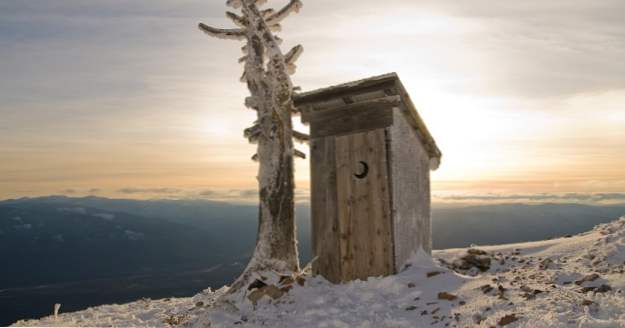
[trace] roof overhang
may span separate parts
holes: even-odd
[[[302,115],[302,121],[306,124],[315,113],[335,108],[348,108],[367,107],[371,104],[387,104],[401,108],[403,113],[422,143],[430,159],[430,169],[435,170],[439,167],[442,155],[435,141],[426,126],[396,73],[391,73],[328,87],[310,91],[298,93],[293,96],[295,106]],[[398,97],[400,101],[396,102]]]

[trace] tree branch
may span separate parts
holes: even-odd
[[[275,10],[271,8],[269,8],[261,11],[261,15],[266,19],[270,17],[271,15],[275,14]]]
[[[262,132],[260,125],[256,123],[251,127],[244,130],[244,137],[246,137],[249,141],[249,142],[253,144],[257,142]]]
[[[226,5],[236,9],[240,8],[242,4],[242,1],[240,0],[227,0],[226,3]]]
[[[306,157],[305,153],[302,152],[296,149],[293,149],[294,155],[296,157],[303,158],[301,159],[306,159]]]
[[[281,32],[282,30],[282,26],[278,23],[274,23],[276,24],[269,25],[268,28],[273,32]]]
[[[298,12],[302,8],[303,4],[300,0],[290,0],[290,2],[284,7],[266,19],[267,23],[267,24],[271,24],[278,23],[288,16],[293,12]]]
[[[288,64],[294,64],[301,55],[302,54],[304,49],[302,45],[298,45],[294,47],[285,55],[285,62]]]
[[[301,143],[308,143],[310,140],[310,136],[306,134],[293,130],[292,132],[293,138],[300,142]]]
[[[244,29],[224,29],[214,28],[199,22],[198,28],[205,33],[211,36],[222,39],[241,40],[245,39],[246,35]]]
[[[242,28],[246,28],[248,26],[248,22],[245,18],[234,13],[229,11],[227,11],[226,14],[226,16],[232,20],[236,25]]]

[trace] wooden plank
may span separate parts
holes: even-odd
[[[401,97],[397,95],[393,96],[383,96],[372,99],[361,100],[355,103],[347,104],[342,100],[339,101],[335,104],[328,107],[320,108],[315,108],[317,107],[307,105],[300,107],[302,114],[302,123],[321,122],[335,118],[336,116],[345,115],[345,111],[351,114],[355,114],[364,109],[378,108],[382,109],[398,107],[402,105]]]
[[[347,93],[360,92],[365,92],[378,89],[384,89],[393,84],[398,78],[397,73],[390,73],[384,75],[371,77],[366,79],[351,82],[311,91],[298,93],[293,96],[294,102],[296,106],[307,103],[313,103],[335,97],[339,97]]]
[[[385,128],[374,132],[368,133],[367,137],[368,153],[370,159],[374,164],[371,169],[368,197],[370,221],[369,239],[376,241],[370,249],[369,257],[373,259],[370,265],[374,268],[373,272],[377,275],[386,275],[394,273],[393,245],[391,205],[390,174],[387,159],[388,150],[386,140],[386,133]]]
[[[337,136],[384,128],[393,125],[392,105],[382,105],[378,107],[363,108],[358,110],[349,111],[347,110],[334,111],[326,113],[322,116],[315,117],[312,121],[310,131],[311,137],[316,138],[331,136]]]
[[[334,137],[328,138],[311,139],[311,218],[313,257],[318,257],[312,267],[314,274],[322,275],[329,281],[336,283],[340,282],[341,265],[339,247],[336,188],[335,155]]]
[[[342,261],[341,274],[342,280],[365,279],[370,276],[388,275],[393,272],[391,237],[390,194],[387,167],[385,133],[383,128],[372,131],[344,136],[336,137],[336,154],[337,190],[340,242],[340,249]],[[367,163],[369,171],[365,178],[356,178],[353,173],[361,173],[363,166],[361,162]]]
[[[336,174],[337,201],[338,217],[339,245],[341,264],[340,281],[348,281],[352,279],[354,272],[354,257],[352,253],[352,233],[351,228],[353,195],[351,189],[351,178],[352,170],[350,153],[352,136],[335,137],[336,167],[335,166]]]

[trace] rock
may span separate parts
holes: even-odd
[[[279,298],[285,294],[285,292],[279,288],[273,285],[269,285],[264,287],[256,289],[246,297],[255,305],[262,297],[267,296],[275,300]]]
[[[257,288],[261,288],[267,286],[267,284],[261,280],[259,280],[257,279],[248,286],[248,290],[252,290]]]
[[[461,258],[460,267],[461,269],[468,270],[472,267],[476,267],[478,269],[483,272],[489,270],[491,262],[491,258],[482,255],[478,255],[468,254]]]
[[[445,292],[442,292],[438,293],[438,299],[452,301],[457,299],[458,297],[455,295]]]
[[[599,278],[600,277],[597,273],[593,273],[588,275],[587,275],[582,278],[579,280],[575,281],[575,284],[580,286],[585,282],[590,282],[595,280]]]
[[[200,307],[204,306],[204,302],[200,301],[195,304],[196,307]]]
[[[498,325],[503,326],[507,325],[514,322],[518,320],[518,319],[515,314],[509,314],[499,319],[498,324]]]
[[[411,282],[412,283],[408,283],[407,286],[409,288],[414,288],[416,285],[415,284]]]
[[[291,276],[286,275],[282,275],[279,280],[279,284],[282,285],[290,285],[294,283],[295,281],[295,279]]]
[[[583,287],[580,291],[583,293],[587,293],[592,291],[596,293],[604,293],[612,290],[611,286],[605,284],[601,284],[603,285],[597,287],[595,286],[587,287]]]
[[[488,253],[484,251],[476,248],[471,248],[467,250],[467,253],[473,255],[485,255]]]
[[[606,284],[602,284],[602,285],[598,287],[595,291],[595,292],[600,293],[604,293],[612,290],[611,286],[610,286]]]
[[[543,260],[539,263],[539,269],[544,270],[550,269],[549,268],[552,263],[553,265],[553,260],[547,258]]]
[[[590,300],[586,299],[585,298],[582,302],[582,305],[585,306],[589,306],[593,304],[594,304],[594,302]]]
[[[480,287],[480,288],[484,294],[487,294],[494,289],[491,285],[487,284]]]
[[[426,275],[428,278],[441,274],[443,272],[435,271],[430,271],[432,272],[427,272]]]
[[[481,315],[482,314],[476,313],[472,315],[472,320],[475,324],[479,324],[486,319]]]
[[[410,306],[404,309],[407,311],[413,311],[418,308],[415,306]]]

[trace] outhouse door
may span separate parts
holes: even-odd
[[[330,183],[313,187],[313,197],[325,197],[330,203],[313,199],[313,204],[322,204],[323,208],[313,209],[313,227],[314,251],[319,261],[315,271],[322,274],[331,281],[337,282],[391,274],[394,267],[393,258],[391,208],[389,181],[390,172],[387,163],[387,150],[385,128],[338,136],[329,136],[317,143],[323,148],[324,156],[329,161],[321,165],[323,172],[319,172],[319,167],[313,169],[313,175],[318,174],[325,175]],[[334,189],[323,192],[320,188]],[[315,153],[313,149],[312,160],[314,161]]]

